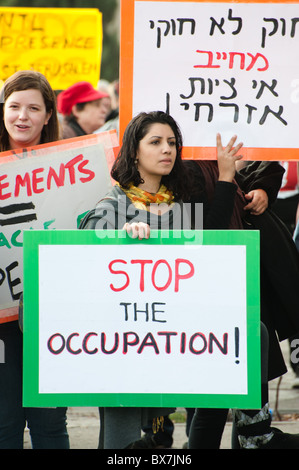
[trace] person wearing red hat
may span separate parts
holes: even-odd
[[[58,112],[63,116],[62,125],[62,138],[65,139],[84,135],[91,134],[105,123],[106,117],[109,110],[105,101],[103,98],[109,98],[109,94],[94,89],[90,82],[82,81],[76,83],[60,93],[57,98],[57,104]]]

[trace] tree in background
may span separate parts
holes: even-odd
[[[119,75],[119,0],[1,0],[1,7],[35,7],[44,8],[46,3],[46,8],[96,8],[103,13],[103,46],[101,72],[101,78],[110,81],[118,79]]]

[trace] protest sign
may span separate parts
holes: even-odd
[[[4,152],[0,154],[0,244],[1,255],[0,276],[0,323],[15,320],[20,296],[23,290],[23,229],[75,229],[83,213],[93,208],[100,198],[104,196],[112,186],[109,170],[114,159],[113,148],[118,146],[118,139],[115,131],[102,133],[55,142],[21,150]]]
[[[4,81],[18,70],[35,70],[45,74],[53,89],[62,90],[79,81],[89,81],[96,88],[100,75],[100,69],[102,49],[102,15],[97,9],[73,8],[38,8],[0,7],[0,80]]]
[[[177,121],[182,129],[184,141],[183,157],[191,159],[216,159],[216,133],[221,132],[224,145],[235,133],[244,144],[242,151],[245,160],[299,160],[299,137],[297,132],[299,93],[299,3],[292,0],[267,2],[258,0],[241,1],[163,0],[128,0],[122,3],[121,18],[121,28],[120,135],[132,116],[142,111],[162,110],[170,113]]]
[[[259,232],[255,231],[152,231],[150,240],[141,241],[132,239],[123,231],[25,231],[24,239],[24,406],[144,406],[223,407],[260,408]]]

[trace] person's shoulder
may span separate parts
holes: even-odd
[[[112,188],[98,203],[97,205],[103,203],[108,202],[112,202],[112,203],[119,200],[120,197],[126,197],[124,192],[122,190],[119,185],[115,184]]]
[[[77,137],[77,135],[73,128],[66,122],[63,122],[61,125],[61,134],[63,139],[67,139],[75,137]]]

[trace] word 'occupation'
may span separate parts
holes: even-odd
[[[124,354],[128,353],[130,348],[134,348],[138,354],[144,353],[145,348],[151,348],[156,355],[160,354],[162,346],[167,355],[173,352],[172,346],[178,350],[180,354],[184,354],[188,351],[193,354],[198,355],[202,354],[207,351],[211,354],[214,352],[214,346],[215,344],[222,354],[227,355],[228,349],[228,333],[224,333],[221,343],[211,331],[207,336],[201,332],[196,332],[188,338],[185,332],[179,333],[175,331],[158,331],[155,335],[151,332],[146,333],[142,340],[136,332],[129,331],[121,334],[117,332],[114,333],[114,344],[108,350],[106,333],[102,332],[99,334],[95,332],[89,332],[80,340],[80,334],[76,332],[71,334],[66,338],[60,333],[56,333],[50,336],[47,342],[47,347],[50,353],[54,355],[58,355],[65,351],[73,355],[78,355],[83,353],[93,355],[102,352],[103,354],[110,355],[120,351]],[[94,347],[90,346],[89,341],[95,337],[101,337],[98,346]],[[178,341],[171,341],[172,337],[178,339]]]

